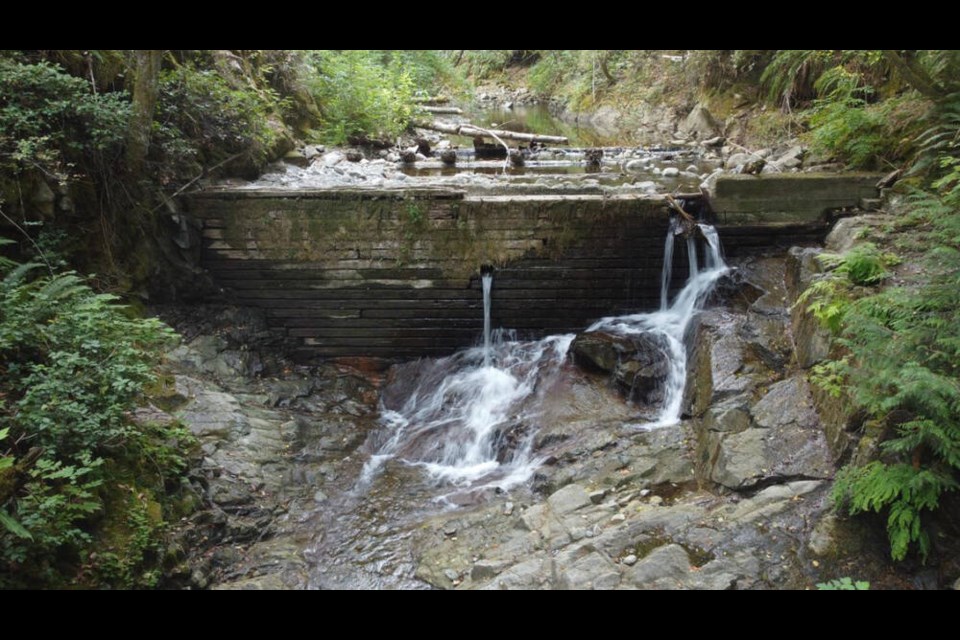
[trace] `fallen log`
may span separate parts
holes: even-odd
[[[478,135],[489,136],[509,140],[550,144],[568,144],[568,138],[563,136],[553,136],[515,132],[503,130],[488,130],[466,123],[461,125],[436,122],[415,122],[413,126],[452,135],[461,135],[469,137],[474,137]]]
[[[423,105],[434,105],[432,106],[448,104],[450,102],[450,98],[445,96],[428,96],[424,97],[414,97],[412,102]]]
[[[428,113],[440,115],[462,115],[463,113],[462,109],[455,107],[429,106],[422,106],[422,110]]]

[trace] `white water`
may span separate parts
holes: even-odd
[[[661,293],[660,310],[663,311],[668,308],[669,289],[671,281],[674,250],[676,231],[676,219],[674,218],[671,223],[666,236],[665,242],[661,281]]]
[[[526,481],[541,462],[530,454],[534,430],[536,403],[527,402],[536,392],[542,380],[557,371],[564,362],[574,335],[549,336],[537,342],[508,342],[491,345],[491,349],[474,349],[436,361],[436,375],[425,375],[401,408],[382,410],[382,421],[391,433],[390,439],[367,464],[363,474],[367,479],[387,460],[395,458],[424,468],[432,478],[460,486],[481,485],[505,489]],[[493,364],[481,364],[488,356]]]
[[[690,278],[671,305],[656,312],[602,319],[590,327],[587,331],[602,331],[623,335],[650,333],[662,336],[667,344],[670,366],[664,388],[664,403],[656,419],[652,422],[641,426],[645,428],[655,428],[679,423],[687,370],[687,355],[685,343],[685,336],[692,320],[700,309],[719,278],[729,271],[722,257],[722,251],[718,234],[712,226],[700,224],[699,227],[707,243],[706,252],[706,265],[703,271],[699,271],[694,239],[688,238],[688,249],[690,268]],[[669,282],[665,280],[661,300],[666,299]]]
[[[556,374],[566,359],[573,335],[552,336],[536,342],[501,341],[490,329],[492,274],[483,274],[484,324],[483,346],[439,360],[415,364],[416,385],[399,407],[383,407],[382,421],[390,437],[364,467],[363,480],[368,481],[387,460],[394,459],[423,468],[433,479],[459,486],[508,488],[527,481],[542,461],[532,456],[531,446],[537,423],[537,402],[531,402],[545,377]],[[667,296],[671,284],[674,228],[667,234],[660,311],[602,319],[587,330],[627,335],[653,333],[662,336],[667,346],[670,366],[665,384],[663,406],[653,423],[641,425],[644,429],[678,424],[687,370],[685,332],[718,279],[728,270],[722,258],[719,238],[713,226],[699,225],[707,244],[705,270],[699,271],[694,239],[688,239],[690,277],[671,305]]]
[[[481,277],[483,295],[484,315],[483,343],[484,353],[484,366],[490,366],[491,362],[491,293],[493,278],[493,273],[483,273]]]

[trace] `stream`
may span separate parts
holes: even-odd
[[[197,548],[178,577],[182,586],[235,589],[543,589],[741,589],[806,587],[831,566],[831,550],[839,534],[826,498],[834,468],[806,376],[794,364],[787,280],[789,257],[782,252],[725,260],[719,230],[702,221],[697,226],[673,224],[664,238],[659,308],[599,319],[581,332],[521,341],[506,327],[492,327],[490,309],[497,299],[497,271],[481,269],[484,327],[474,346],[443,358],[403,362],[382,373],[356,362],[333,362],[312,368],[289,366],[248,348],[247,336],[265,336],[261,318],[222,310],[218,328],[194,336],[170,356],[175,383],[171,413],[199,437],[205,458],[197,479],[211,507],[191,517],[180,533],[184,548]],[[438,167],[401,168],[382,160],[353,163],[318,161],[306,168],[288,167],[242,187],[283,187],[469,185],[473,188],[603,188],[669,192],[697,185],[713,164],[693,151],[608,148],[600,174],[586,174],[580,151],[551,150],[557,157],[512,173],[464,163],[451,173]],[[541,109],[517,110],[480,119],[482,125],[517,116],[552,133]],[[683,287],[673,279],[674,253],[689,266]],[[265,370],[280,372],[274,377],[250,375]]]

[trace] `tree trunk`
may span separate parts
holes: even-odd
[[[482,136],[491,136],[509,140],[528,142],[535,142],[547,144],[566,144],[570,141],[565,136],[551,136],[516,132],[501,130],[487,130],[468,124],[457,125],[438,122],[414,122],[412,126],[453,135],[461,135],[469,137]]]
[[[939,88],[929,74],[914,62],[903,57],[897,50],[882,50],[884,57],[891,66],[898,71],[906,82],[924,96],[934,100],[938,100],[944,97],[944,91]]]
[[[134,79],[132,91],[132,114],[127,138],[126,157],[129,171],[135,174],[142,172],[144,162],[149,151],[149,147],[154,113],[159,91],[159,76],[164,50],[134,50],[133,55],[133,67]]]

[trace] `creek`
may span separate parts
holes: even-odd
[[[520,341],[510,327],[493,326],[498,299],[497,269],[477,263],[482,325],[474,346],[440,358],[425,358],[396,364],[384,373],[365,366],[363,358],[295,368],[250,349],[245,336],[266,337],[262,318],[225,312],[220,328],[190,340],[171,356],[177,391],[174,414],[200,438],[205,456],[200,474],[210,509],[195,516],[183,533],[185,545],[214,549],[195,559],[181,579],[193,586],[227,588],[760,588],[809,586],[829,566],[836,526],[826,501],[833,464],[809,386],[793,355],[790,307],[798,292],[787,286],[793,263],[783,250],[724,259],[719,230],[703,222],[695,226],[672,224],[661,244],[658,307],[597,319],[579,332]],[[676,179],[700,179],[693,170],[665,173],[652,162],[700,162],[695,153],[642,150],[629,152],[663,191],[679,188]],[[325,186],[310,169],[290,169],[253,185],[292,188]],[[429,175],[390,173],[398,185],[435,184]],[[340,172],[362,175],[385,171],[370,162]],[[569,182],[574,162],[553,177]],[[482,179],[510,183],[509,173]],[[250,377],[261,370],[277,372],[275,377]]]

